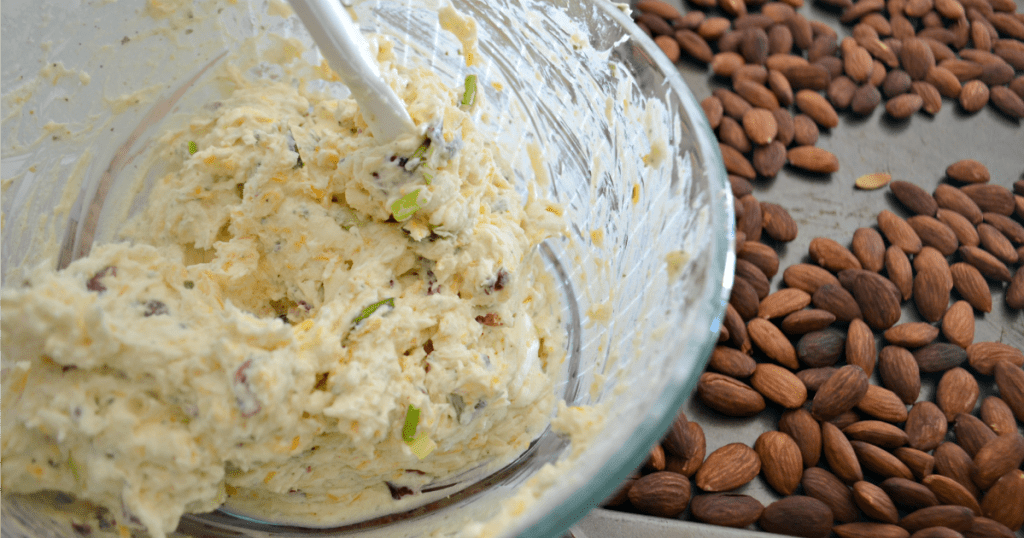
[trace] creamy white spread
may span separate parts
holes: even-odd
[[[531,197],[526,203],[496,166],[492,146],[474,127],[461,87],[446,87],[434,73],[383,66],[423,135],[383,144],[371,137],[353,100],[334,100],[298,84],[241,81],[230,99],[210,105],[184,128],[162,136],[160,153],[169,173],[154,184],[147,207],[123,228],[119,242],[101,245],[60,272],[42,265],[2,290],[3,421],[1,426],[4,494],[56,489],[104,507],[122,525],[144,527],[157,538],[173,530],[182,514],[227,506],[283,521],[330,525],[414,507],[432,486],[476,468],[493,469],[519,455],[550,423],[556,400],[552,378],[565,353],[557,295],[535,246],[563,230],[560,207]],[[411,436],[423,440],[414,452],[407,417],[418,409]]]

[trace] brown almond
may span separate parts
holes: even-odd
[[[748,320],[756,316],[758,306],[759,302],[756,291],[750,283],[741,277],[734,279],[733,286],[730,295],[730,304],[732,304],[744,320]]]
[[[867,442],[883,448],[897,448],[906,444],[908,437],[904,431],[895,425],[886,422],[875,420],[859,421],[846,427],[842,431],[849,439]]]
[[[727,493],[718,493],[707,495],[698,495],[694,497],[690,504],[691,513],[696,520],[709,524],[737,528],[744,528],[757,521],[764,509],[760,501],[747,495]]]
[[[710,47],[703,37],[694,31],[687,29],[680,29],[675,32],[673,36],[679,46],[680,50],[688,56],[702,63],[710,63],[714,58],[713,53]]]
[[[975,267],[981,274],[990,279],[997,281],[1010,281],[1012,277],[1006,265],[990,253],[977,247],[961,246],[959,252],[966,262]]]
[[[672,472],[660,471],[640,477],[631,487],[628,494],[630,502],[640,512],[661,517],[673,517],[684,511],[689,503],[691,491],[690,482],[687,477]]]
[[[910,322],[901,324],[894,326],[883,333],[884,337],[889,343],[907,348],[914,348],[921,347],[933,341],[939,335],[939,328],[929,323],[921,322]]]
[[[813,146],[817,142],[819,134],[819,130],[816,123],[807,114],[797,114],[794,118],[794,137],[793,141],[796,146]]]
[[[986,490],[993,486],[998,479],[1008,472],[1019,467],[1024,460],[1024,437],[1015,432],[1004,435],[1000,435],[991,440],[982,447],[974,457],[975,471],[973,478],[975,483],[981,490]]]
[[[646,473],[665,470],[666,457],[663,447],[659,444],[655,444],[650,451],[647,459],[642,466],[643,471]]]
[[[950,342],[966,349],[972,344],[974,337],[975,323],[973,310],[970,304],[962,300],[956,302],[948,309],[942,320],[941,326],[943,336]]]
[[[1024,226],[1018,223],[1011,218],[1002,214],[991,212],[985,212],[983,215],[984,222],[992,226],[1008,238],[1012,242],[1018,244],[1024,244]],[[1020,195],[1015,195],[1015,204],[1016,198]]]
[[[924,478],[921,482],[925,485],[934,493],[938,501],[944,505],[956,505],[963,506],[970,509],[976,517],[982,514],[979,503],[972,493],[954,479],[941,475],[933,474]]]
[[[899,247],[906,253],[911,254],[915,254],[919,252],[923,246],[920,238],[910,225],[903,219],[888,210],[884,210],[878,214],[877,221],[880,230],[891,243]]]
[[[891,453],[877,446],[860,441],[851,441],[850,443],[863,469],[885,477],[899,477],[913,480],[913,475],[908,467]]]
[[[778,255],[774,248],[758,241],[747,240],[737,247],[737,257],[747,260],[757,266],[769,279],[773,278],[778,271],[779,265]]]
[[[755,415],[765,408],[765,401],[759,393],[744,383],[731,377],[706,371],[701,377],[697,385],[697,396],[708,407],[728,416],[742,417]]]
[[[858,269],[862,268],[860,263],[854,254],[834,240],[822,237],[817,237],[811,240],[809,247],[809,253],[812,260],[828,270],[836,272],[851,268]]]
[[[684,453],[678,456],[668,455],[666,459],[665,469],[688,477],[692,476],[703,462],[706,451],[706,439],[704,435],[703,430],[699,424],[695,422],[688,422],[684,428],[686,443]]]
[[[884,255],[885,267],[888,277],[897,287],[900,290],[903,300],[907,300],[912,297],[913,287],[913,273],[911,263],[903,249],[896,245],[890,245],[886,250]]]
[[[868,391],[868,379],[864,371],[858,366],[848,365],[841,368],[821,386],[815,395],[812,403],[811,412],[814,417],[820,420],[829,420],[855,407]]]
[[[1000,397],[1004,400],[1013,412],[1018,421],[1024,422],[1024,370],[1007,361],[1001,361],[995,364],[994,371],[996,384],[999,390]]]
[[[773,239],[783,242],[793,241],[796,238],[798,230],[796,223],[789,213],[780,205],[766,202],[762,202],[761,205],[764,231]]]
[[[720,345],[715,347],[709,360],[707,368],[732,377],[741,378],[746,378],[753,374],[756,364],[753,358],[737,349],[730,347]]]
[[[872,228],[861,227],[857,229],[854,234],[851,243],[851,250],[864,269],[875,272],[880,272],[884,265],[884,260],[885,248],[884,241],[879,233]]]
[[[875,108],[879,105],[882,99],[881,92],[872,84],[868,83],[860,86],[854,90],[850,104],[850,108],[853,113],[860,116],[866,116],[873,112]]]
[[[822,442],[822,452],[831,470],[844,482],[851,483],[864,479],[861,465],[849,440],[836,425],[829,422],[821,422]]]
[[[935,65],[935,58],[931,48],[922,39],[911,38],[903,41],[903,45],[899,55],[903,69],[910,75],[913,80],[922,80]]]
[[[723,328],[729,332],[729,341],[734,347],[738,348],[741,352],[749,354],[752,350],[752,344],[747,333],[745,322],[732,304],[727,304],[723,324]]]
[[[784,288],[765,297],[761,302],[758,309],[758,317],[765,319],[772,319],[784,316],[801,309],[809,305],[811,301],[811,295],[804,291],[796,288]]]
[[[701,106],[707,118],[712,129],[715,130],[719,127],[724,112],[721,100],[715,96],[710,96],[701,101]]]
[[[769,294],[770,288],[770,281],[760,268],[744,259],[737,259],[736,263],[735,276],[738,278],[742,278],[748,282],[753,287],[756,294],[762,300]]]
[[[1018,262],[1019,256],[1008,238],[1001,232],[989,224],[983,222],[977,226],[978,233],[981,247],[987,251],[999,260],[1006,264],[1012,265]]]
[[[858,87],[851,79],[845,76],[840,76],[832,79],[827,89],[826,96],[835,109],[844,109],[851,106],[856,91]],[[862,188],[879,188],[867,186]],[[883,178],[876,178],[880,181]],[[878,186],[884,186],[884,184]]]
[[[883,523],[865,522],[856,522],[833,526],[832,530],[840,538],[909,538],[910,534],[904,529],[896,525]]]
[[[800,335],[823,329],[829,326],[836,320],[835,315],[830,312],[823,310],[814,308],[796,311],[788,315],[781,321],[780,326],[784,333],[791,335]]]
[[[845,359],[848,364],[860,367],[869,377],[873,372],[877,362],[878,353],[874,335],[870,327],[863,320],[855,319],[850,322],[845,343]]]
[[[976,203],[982,212],[991,212],[1008,216],[1013,214],[1014,208],[1013,192],[1001,185],[990,183],[981,183],[965,185],[959,189]]]
[[[778,129],[778,125],[773,114],[768,110],[764,108],[752,108],[742,117],[743,128],[747,136],[753,144],[764,145],[769,144],[776,136]]]
[[[913,510],[938,505],[938,500],[929,488],[917,482],[897,477],[891,477],[884,480],[880,485],[885,492],[900,506],[908,510]]]
[[[892,193],[902,205],[916,215],[934,216],[938,208],[934,198],[923,189],[915,184],[905,181],[896,180],[890,184],[890,189]]]
[[[666,2],[659,0],[639,0],[636,4],[636,8],[641,11],[647,13],[651,13],[659,16],[666,20],[670,21],[681,16],[677,9]]]
[[[960,188],[945,184],[939,184],[933,194],[939,207],[947,209],[958,213],[965,217],[970,222],[975,225],[983,221],[983,213],[979,206],[965,193]]]
[[[938,505],[917,510],[903,517],[898,524],[911,533],[930,527],[947,527],[958,532],[966,532],[970,527],[973,521],[974,514],[969,508],[957,505]]]
[[[931,475],[934,469],[934,457],[930,454],[926,452],[906,446],[902,446],[893,450],[893,455],[895,456],[909,468],[916,479],[920,480],[927,476]]]
[[[727,116],[722,118],[721,122],[718,128],[718,139],[723,143],[735,149],[741,153],[749,153],[753,147],[743,128],[738,121]],[[750,238],[755,240],[758,238]]]
[[[834,418],[828,421],[830,423],[841,429],[846,427],[862,419],[862,418],[858,412],[854,410],[849,410]]]
[[[912,86],[912,80],[906,72],[900,69],[893,69],[887,73],[882,85],[882,91],[886,98],[890,98],[909,92]]]
[[[963,159],[948,166],[946,170],[946,175],[951,179],[964,183],[988,183],[991,177],[987,167],[981,163],[973,159]]]
[[[838,287],[841,285],[834,275],[824,268],[814,265],[803,263],[790,265],[783,273],[783,280],[788,287],[800,289],[808,293],[812,294],[817,291],[819,287],[825,284],[832,284]]]
[[[915,256],[912,263],[916,272],[921,272],[927,270],[935,270],[941,273],[942,289],[950,292],[953,288],[953,284],[952,275],[946,257],[933,247],[929,246],[924,246],[920,252]]]
[[[790,369],[795,369],[799,367],[795,348],[789,340],[777,326],[762,318],[755,318],[748,321],[747,330],[753,343],[770,358]]]
[[[923,245],[931,246],[937,249],[945,256],[952,255],[960,245],[954,231],[940,221],[933,217],[922,215],[917,215],[907,219],[907,223],[912,227],[921,240]]]
[[[811,172],[826,174],[836,172],[839,168],[838,160],[835,155],[827,150],[813,146],[798,146],[788,150],[787,155],[788,162],[793,166]]]
[[[836,522],[848,522],[857,521],[860,516],[857,506],[853,499],[852,490],[833,474],[821,467],[811,467],[804,471],[801,483],[805,494],[825,503],[833,514]]]
[[[993,431],[978,418],[972,415],[966,414],[960,414],[955,418],[954,427],[954,433],[958,444],[973,458],[982,447],[997,436]]]
[[[774,92],[781,106],[788,107],[794,103],[795,95],[789,81],[784,74],[777,70],[769,68],[767,80],[768,87]],[[788,30],[784,25],[773,26],[770,30],[769,39],[771,40],[777,31]]]
[[[946,436],[947,428],[947,421],[941,409],[931,402],[923,401],[914,404],[909,412],[905,427],[908,437],[908,445],[913,448],[924,451],[932,450],[940,445]]]
[[[751,164],[741,153],[733,147],[723,143],[719,143],[720,149],[722,154],[725,167],[728,172],[747,179],[755,179],[756,173]]]
[[[738,245],[742,245],[749,241],[755,242],[759,241],[762,233],[763,218],[760,204],[754,196],[751,194],[740,197],[738,201],[740,206],[737,211],[737,230],[744,232],[745,240],[743,243],[738,243]],[[727,125],[731,125],[735,123],[732,119],[727,118],[723,120],[723,129]],[[720,133],[725,131],[720,128]],[[738,136],[746,136],[741,133]],[[737,125],[736,129],[740,129]]]
[[[797,356],[802,365],[812,368],[817,368],[834,365],[842,355],[845,343],[846,334],[839,329],[832,326],[822,330],[805,333],[796,344]]]
[[[680,57],[680,49],[679,42],[674,37],[666,35],[658,35],[653,38],[655,43],[661,50],[669,60],[670,62],[674,63],[678,61]]]
[[[1024,495],[1024,470],[1014,469],[1001,477],[985,495],[982,500],[981,505],[984,516],[1003,524],[1012,531],[1017,532],[1024,523],[1024,503],[1020,502]]]
[[[857,409],[872,417],[891,423],[901,423],[907,420],[908,414],[906,406],[894,392],[876,385],[869,385],[868,390],[865,395],[857,405]]]
[[[855,502],[868,518],[885,523],[892,524],[896,524],[899,518],[899,515],[895,505],[886,493],[878,486],[864,481],[860,481],[853,484],[852,488]]]
[[[990,312],[992,308],[992,300],[989,286],[977,268],[970,264],[963,262],[959,262],[950,266],[950,270],[954,287],[961,296],[974,308],[982,312]]]
[[[939,342],[934,342],[912,352],[921,372],[927,373],[940,372],[956,367],[963,363],[967,359],[966,351],[962,348],[954,344]]]
[[[900,293],[894,284],[880,275],[869,271],[864,271],[853,277],[852,293],[860,308],[865,322],[874,330],[886,330],[896,323],[901,316]]]
[[[787,434],[777,431],[768,431],[761,434],[755,443],[754,448],[761,460],[761,469],[768,484],[778,492],[784,495],[791,495],[800,484],[803,471],[803,462],[800,450],[795,441]]]
[[[934,451],[935,472],[953,479],[962,485],[976,497],[980,496],[980,491],[974,483],[973,479],[975,468],[972,457],[960,446],[952,442],[943,442]]]
[[[1001,523],[985,517],[975,517],[970,530],[963,534],[964,538],[1014,538],[1015,534],[1007,527]]]
[[[790,436],[797,445],[800,451],[804,467],[812,467],[817,464],[820,457],[822,445],[821,432],[819,425],[805,409],[799,408],[785,411],[780,418],[778,424],[778,430]]]
[[[771,56],[765,64],[771,69],[776,69],[782,72],[789,82],[792,88],[799,91],[806,89],[817,91],[823,91],[828,89],[832,77],[828,70],[819,65],[807,63],[805,59],[801,58],[802,62],[798,61],[779,60],[773,64]],[[780,55],[786,58],[795,58],[790,55]]]
[[[949,289],[945,284],[944,274],[938,269],[929,267],[918,272],[914,278],[913,297],[919,313],[926,320],[930,322],[937,322],[942,318],[949,304]]]
[[[988,102],[990,93],[987,85],[983,82],[979,80],[968,80],[963,86],[959,97],[959,101],[963,109],[969,113],[975,113],[985,106]]]
[[[1024,100],[1012,90],[1006,86],[997,85],[993,85],[990,90],[989,101],[994,107],[1008,116],[1016,120],[1024,119]],[[1008,73],[1013,69],[1005,64],[1001,66],[997,65],[991,67],[1000,68]],[[996,84],[996,81],[989,80],[989,84]]]
[[[798,90],[795,96],[795,102],[799,110],[814,119],[821,127],[828,128],[835,128],[838,124],[838,116],[835,110],[829,102],[819,92],[808,89]]]
[[[830,533],[833,522],[832,512],[826,504],[814,498],[800,495],[794,495],[776,501],[767,506],[758,521],[759,527],[765,532],[812,538],[824,538]]]
[[[1024,367],[1024,352],[1017,348],[1000,342],[977,342],[966,348],[969,365],[983,375],[994,375],[996,365],[1001,361],[1005,361],[1018,368]]]
[[[1024,270],[1018,268],[1006,289],[1005,298],[1005,302],[1008,307],[1015,309],[1024,309]],[[1017,250],[1024,256],[1024,252],[1020,252],[1023,248]]]
[[[972,246],[978,246],[980,242],[975,226],[968,221],[964,216],[956,212],[946,209],[939,208],[936,214],[937,219],[950,228],[956,236],[959,243],[963,245]]]
[[[921,383],[919,367],[911,352],[904,348],[897,346],[884,346],[879,354],[878,366],[880,378],[884,386],[894,393],[906,404],[914,404],[920,395]]]
[[[944,67],[936,66],[929,71],[924,80],[933,85],[943,97],[954,99],[958,98],[962,90],[962,84],[956,75]]]
[[[848,322],[858,318],[864,318],[861,310],[853,296],[840,285],[838,284],[826,284],[819,287],[812,295],[812,304],[817,308],[826,310],[834,314],[838,321],[844,322]]]
[[[904,119],[908,118],[921,109],[924,103],[922,97],[915,93],[906,93],[889,99],[886,103],[885,109],[887,114],[893,118],[898,119]]]
[[[997,396],[989,396],[984,399],[980,408],[979,414],[983,422],[987,425],[998,435],[1016,434],[1017,430],[1016,421],[1012,411],[1009,407],[1002,399]]]
[[[689,421],[684,412],[678,412],[662,441],[662,445],[667,453],[674,456],[683,456],[688,450],[689,440],[687,436],[687,425]]]
[[[808,397],[806,388],[797,376],[785,368],[769,363],[762,363],[757,365],[750,381],[751,385],[766,398],[786,408],[793,409],[802,406]]]
[[[965,369],[957,367],[946,371],[938,383],[936,390],[936,402],[945,415],[947,421],[951,421],[958,415],[962,413],[971,413],[976,405],[980,390],[976,378]]]
[[[761,467],[760,458],[753,449],[742,443],[730,443],[712,452],[697,471],[695,475],[695,482],[701,490],[709,492],[719,492],[735,489],[751,481],[760,471]]]
[[[934,115],[940,111],[942,106],[942,96],[938,89],[932,84],[926,81],[913,81],[911,88],[913,92],[922,97],[922,110],[929,114]]]

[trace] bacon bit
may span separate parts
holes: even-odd
[[[82,536],[88,536],[91,534],[92,530],[90,525],[86,524],[71,522],[71,526],[73,530],[77,533]]]
[[[495,291],[502,291],[507,284],[510,274],[503,268],[499,268],[493,281],[494,282],[484,283],[484,292],[488,295]]]
[[[429,340],[423,345],[424,352],[428,355],[434,351],[434,348],[433,343],[431,339],[427,339]]]
[[[102,292],[107,290],[106,286],[100,280],[107,276],[112,276],[116,277],[117,273],[115,266],[108,266],[98,272],[85,283],[88,290],[98,292]]]
[[[252,359],[248,359],[237,369],[234,376],[234,380],[236,387],[236,404],[238,405],[241,415],[246,418],[253,416],[261,410],[261,405],[248,382],[246,371],[252,364]]]
[[[69,371],[77,369],[78,367],[74,365],[66,365],[61,367],[62,374],[63,373],[65,373]]]
[[[480,323],[487,326],[493,326],[491,327],[501,326],[502,324],[500,317],[495,312],[490,312],[485,315],[480,316],[476,316],[475,320]]]
[[[427,291],[428,295],[439,294],[441,290],[441,286],[437,284],[437,279],[435,275],[432,270],[428,270],[426,274],[427,278]]]
[[[150,300],[145,303],[144,317],[148,317],[156,315],[165,315],[169,314],[169,309],[165,303],[157,300]]]
[[[405,469],[406,474],[407,473],[412,473],[420,475],[424,475],[427,474],[423,471],[414,469]]]
[[[414,493],[410,488],[393,484],[385,480],[385,483],[390,491],[391,495],[394,500],[400,500],[403,496],[413,495]]]

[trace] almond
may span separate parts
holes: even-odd
[[[939,329],[931,324],[923,322],[911,322],[894,326],[883,333],[884,337],[889,343],[907,348],[914,348],[921,347],[933,341],[939,335]]]
[[[954,231],[940,221],[932,217],[924,215],[917,215],[907,219],[907,223],[913,228],[924,245],[931,246],[935,248],[945,256],[952,255],[959,246],[959,242]]]
[[[983,400],[979,414],[983,422],[987,425],[998,435],[1002,435],[1013,434],[1017,432],[1017,426],[1015,418],[1012,411],[1006,403],[1000,398],[996,396],[988,396]]]
[[[870,443],[883,448],[897,448],[906,444],[908,437],[904,431],[895,425],[886,422],[875,420],[866,420],[853,423],[842,430],[848,439],[861,441]]]
[[[691,513],[696,520],[715,525],[739,528],[747,527],[757,521],[764,509],[763,505],[756,499],[747,495],[724,493],[695,496],[690,505]]]
[[[1005,302],[1008,307],[1015,309],[1024,309],[1024,271],[1018,268],[1006,290],[1005,297]]]
[[[913,80],[922,80],[935,65],[935,57],[930,47],[921,39],[912,38],[904,40],[899,55],[903,69],[910,75]]]
[[[857,229],[854,234],[851,243],[851,250],[864,269],[875,272],[880,272],[884,265],[885,246],[884,241],[879,233],[872,228],[861,227]]]
[[[813,146],[799,146],[790,149],[787,153],[787,159],[792,166],[811,172],[826,174],[838,171],[839,167],[838,160],[835,155],[824,149]]]
[[[708,368],[731,377],[742,378],[746,378],[753,374],[756,364],[753,358],[737,349],[720,345],[714,348],[708,363]]]
[[[1006,215],[992,212],[986,212],[982,214],[984,222],[994,227],[1004,235],[1012,242],[1018,244],[1024,244],[1024,227]]]
[[[868,389],[868,380],[866,374],[860,367],[848,365],[841,368],[823,384],[812,400],[811,414],[820,420],[829,420],[853,408],[864,397]]]
[[[885,523],[896,524],[900,517],[894,504],[887,494],[879,487],[868,482],[860,481],[853,484],[853,491],[854,501],[867,517]]]
[[[941,326],[943,335],[950,342],[966,349],[973,342],[975,325],[974,314],[972,307],[965,301],[960,300],[954,303],[947,311],[943,317]]]
[[[912,297],[913,281],[913,275],[911,263],[905,252],[901,248],[896,245],[890,245],[885,252],[885,266],[888,277],[897,287],[901,291],[902,299],[907,300]]]
[[[695,477],[696,485],[704,491],[713,492],[728,491],[739,487],[751,481],[760,472],[761,466],[760,459],[756,452],[748,446],[741,443],[730,443],[712,452],[697,471]]]
[[[751,164],[742,154],[742,153],[733,147],[720,142],[720,149],[726,170],[730,173],[751,180],[756,177],[756,173]]]
[[[730,293],[730,303],[737,311],[744,320],[748,320],[756,316],[758,306],[759,302],[757,292],[751,284],[741,277],[734,278],[733,287]]]
[[[799,146],[812,146],[816,144],[819,136],[819,130],[817,125],[811,117],[805,114],[799,114],[794,117],[794,137],[793,142]]]
[[[947,431],[947,421],[941,409],[932,402],[922,401],[914,404],[909,412],[905,426],[905,430],[908,436],[908,445],[913,448],[924,451],[932,450],[939,446],[945,438]]]
[[[825,128],[835,128],[838,124],[838,116],[835,110],[829,102],[819,93],[810,89],[801,89],[795,93],[795,102],[799,110],[814,119],[816,123]]]
[[[795,348],[786,336],[782,333],[780,329],[770,322],[761,318],[755,318],[748,321],[747,329],[752,342],[768,356],[777,362],[791,369],[795,369],[799,367]]]
[[[936,66],[929,71],[924,80],[933,85],[939,92],[944,97],[955,99],[958,98],[962,90],[962,85],[956,75],[944,67]]]
[[[663,439],[662,444],[667,454],[674,456],[682,456],[688,451],[689,443],[687,426],[689,422],[684,412],[679,412],[674,419],[668,431]]]
[[[1017,252],[1007,237],[994,227],[986,223],[981,223],[977,227],[981,247],[1005,264],[1015,264],[1020,260]]]
[[[880,486],[898,505],[910,511],[940,504],[937,499],[930,489],[923,485],[914,481],[896,477],[890,477],[882,482]]]
[[[980,489],[987,490],[1002,476],[1008,472],[1019,467],[1024,460],[1024,438],[1014,431],[1006,435],[997,436],[984,445],[974,457],[975,469],[973,479]]]
[[[1001,523],[984,517],[975,517],[970,530],[963,534],[964,538],[1014,538],[1014,533],[1007,527]]]
[[[761,302],[758,309],[758,317],[765,319],[771,319],[784,316],[801,309],[809,305],[811,301],[811,295],[802,290],[794,288],[784,288],[765,297]]]
[[[755,107],[748,111],[743,117],[743,128],[752,143],[759,145],[765,145],[770,143],[776,137],[778,126],[774,116],[769,109]]]
[[[798,232],[798,228],[796,223],[788,212],[782,206],[773,203],[761,202],[761,210],[763,217],[763,227],[766,233],[773,239],[783,242],[788,242],[795,239]]]
[[[963,159],[948,166],[946,170],[946,175],[951,179],[964,183],[987,183],[991,177],[987,167],[978,161],[971,159]]]
[[[975,113],[985,106],[988,102],[990,94],[988,86],[983,82],[979,80],[969,80],[963,84],[959,97],[959,101],[963,109],[969,113]]]
[[[949,269],[949,264],[945,257],[936,248],[929,246],[924,246],[918,254],[914,256],[912,264],[915,270],[919,272],[932,269],[937,270],[941,273],[942,287],[945,291],[951,291],[953,287],[952,275]]]
[[[630,502],[642,513],[663,517],[673,517],[684,511],[689,503],[691,491],[689,478],[672,472],[661,471],[642,476],[631,487],[628,494]]]
[[[897,346],[884,346],[879,354],[878,366],[880,378],[884,386],[893,392],[906,404],[914,404],[918,398],[921,386],[920,370],[917,362],[911,352],[904,348]]]
[[[774,277],[778,270],[779,266],[778,254],[771,246],[752,240],[748,240],[743,243],[737,249],[737,257],[749,261],[755,265],[770,279]]]
[[[935,216],[938,207],[933,197],[920,187],[912,183],[905,181],[893,181],[890,185],[890,190],[900,203],[914,214],[929,216]]]
[[[953,479],[962,485],[977,498],[980,492],[972,480],[975,472],[975,467],[971,456],[958,445],[951,442],[944,442],[934,450],[935,472]]]
[[[923,246],[920,238],[910,225],[903,219],[888,210],[884,210],[878,214],[877,220],[879,228],[884,236],[888,239],[890,243],[899,247],[906,253],[911,254],[915,254],[919,252]]]
[[[921,109],[924,103],[922,97],[915,93],[906,93],[892,98],[887,101],[885,108],[888,115],[896,119],[904,119],[908,118]]]
[[[858,318],[863,318],[863,315],[854,297],[837,283],[835,284],[826,284],[819,287],[812,295],[812,304],[816,307],[830,312],[835,315],[837,321],[848,322]]]
[[[934,457],[930,454],[926,452],[906,446],[902,446],[893,450],[893,455],[895,456],[909,468],[916,479],[920,480],[927,476],[931,475],[934,469]]]
[[[866,393],[856,407],[868,415],[877,419],[892,423],[901,423],[907,420],[908,416],[908,412],[906,406],[894,392],[876,385],[869,385]]]
[[[953,344],[938,342],[933,342],[913,352],[913,355],[918,364],[920,371],[925,373],[940,372],[958,366],[964,362],[967,358],[966,351],[962,348]]]
[[[786,410],[780,418],[778,424],[778,430],[788,435],[796,442],[801,454],[804,467],[812,467],[817,464],[820,457],[822,443],[820,426],[804,408]]]
[[[959,250],[960,254],[966,261],[977,269],[981,274],[990,279],[998,281],[1010,281],[1012,277],[1008,269],[1005,264],[991,254],[977,247],[962,246]]]
[[[822,237],[817,237],[811,240],[809,247],[809,252],[812,259],[821,266],[829,270],[836,272],[851,268],[860,269],[862,268],[860,263],[854,254],[834,240]]]
[[[837,522],[851,522],[859,519],[859,511],[853,499],[852,490],[848,487],[834,475],[828,471],[819,467],[812,467],[805,470],[801,484],[806,494],[824,503],[829,507]]]
[[[769,363],[762,363],[757,365],[750,381],[751,385],[766,398],[783,406],[790,409],[797,408],[803,405],[807,398],[806,388],[797,376],[785,368]]]
[[[1019,120],[1024,117],[1024,100],[1012,90],[1005,86],[994,85],[990,91],[990,101],[993,106],[1008,116],[1015,120]],[[994,67],[1001,67],[1009,74],[1008,66],[995,65]]]
[[[649,472],[662,471],[665,469],[665,453],[663,447],[659,444],[655,444],[650,451],[647,459],[642,466],[642,468],[645,473]]]
[[[842,354],[844,348],[846,334],[837,328],[831,327],[818,331],[810,332],[801,337],[796,346],[798,358],[802,364],[812,368],[834,365]]]
[[[872,328],[878,330],[883,330],[887,329],[897,322],[902,315],[899,292],[892,283],[879,274],[865,271],[856,275],[853,280],[852,293],[860,308],[865,322]]]
[[[968,414],[960,414],[955,418],[954,427],[954,433],[958,444],[973,458],[982,447],[997,436],[993,431],[978,418]]]
[[[981,508],[974,496],[965,487],[954,479],[940,475],[934,474],[926,477],[921,481],[935,494],[938,501],[944,505],[956,505],[963,506],[970,509],[975,516],[981,516]]]
[[[800,495],[793,495],[774,502],[767,506],[758,521],[759,527],[765,532],[812,538],[824,538],[830,533],[833,522],[832,512],[826,504],[814,498]]]
[[[982,501],[981,505],[984,516],[1005,525],[1012,531],[1016,532],[1024,523],[1024,505],[1021,501],[1024,496],[1024,471],[1015,469],[1003,475],[985,495]]]
[[[936,216],[940,222],[944,223],[953,231],[961,245],[974,246],[978,246],[980,242],[975,226],[962,215],[954,211],[941,208],[937,210]]]
[[[819,65],[807,63],[803,57],[798,60],[785,60],[781,58],[794,58],[790,55],[776,55],[774,63],[773,58],[769,58],[766,64],[769,68],[780,70],[787,79],[794,90],[802,90],[806,89],[820,91],[828,89],[831,80],[831,76],[827,69]]]
[[[825,284],[832,284],[838,287],[840,286],[839,281],[829,271],[818,266],[804,263],[790,265],[783,273],[783,280],[788,287],[800,289],[808,293],[812,294],[817,291],[819,287]]]
[[[849,440],[836,425],[827,422],[821,422],[822,452],[830,468],[839,478],[848,483],[852,483],[863,479],[863,472],[859,461]]]
[[[707,372],[702,374],[697,385],[697,396],[707,406],[725,415],[739,417],[752,416],[765,409],[765,401],[759,393],[744,383],[733,378],[715,373]]]
[[[869,377],[875,368],[878,354],[874,334],[865,322],[859,319],[854,319],[849,324],[845,345],[845,355],[847,363],[861,368]]]
[[[961,296],[975,309],[981,312],[990,312],[992,308],[992,300],[989,286],[980,272],[973,265],[963,262],[959,262],[950,266],[950,270],[954,287]]]
[[[948,307],[950,298],[949,291],[945,284],[944,274],[938,269],[930,267],[918,272],[914,279],[913,294],[914,301],[921,316],[929,322],[936,322],[940,320]]]
[[[732,304],[726,304],[725,314],[723,324],[723,328],[729,332],[729,342],[741,351],[748,354],[752,351],[752,344],[749,338],[744,321]]]
[[[701,106],[707,118],[712,129],[715,130],[719,127],[724,112],[721,100],[715,96],[710,96],[701,101]],[[742,59],[739,60],[742,64]]]
[[[791,495],[800,483],[803,471],[803,462],[799,447],[791,437],[784,433],[776,431],[768,431],[761,434],[755,443],[754,448],[761,460],[761,469],[768,484],[782,495]]]
[[[804,309],[792,313],[786,316],[780,323],[780,327],[786,334],[793,335],[800,335],[823,329],[829,326],[836,320],[835,315],[830,312],[819,309]]]
[[[932,83],[922,80],[912,82],[912,91],[922,98],[922,110],[929,114],[934,115],[940,111],[942,106],[942,96],[939,90]]]
[[[989,183],[983,183],[981,184],[972,184],[963,186],[960,190],[975,202],[982,212],[990,212],[1000,214],[1007,216],[1012,215],[1014,210],[1014,201],[1012,191],[1001,185]]]
[[[961,189],[945,184],[939,184],[933,194],[939,207],[953,211],[962,215],[970,222],[975,225],[983,221],[983,213],[976,203],[966,194]]]
[[[850,109],[855,115],[865,116],[871,113],[880,104],[882,97],[880,92],[877,87],[869,83],[856,88],[853,92],[850,102]]]
[[[976,379],[967,370],[958,367],[945,371],[936,388],[936,402],[945,415],[947,421],[951,421],[958,415],[962,413],[971,413],[976,405],[980,390]]]
[[[770,282],[766,275],[755,265],[744,259],[736,259],[735,274],[737,278],[742,278],[748,282],[754,290],[758,298],[763,300],[769,293],[770,289]]]
[[[851,441],[850,443],[862,467],[866,471],[870,471],[885,477],[899,477],[909,479],[914,479],[913,475],[908,467],[891,453],[879,447],[860,441]]]
[[[983,375],[993,375],[997,364],[1001,361],[1006,361],[1018,368],[1024,367],[1024,352],[1012,346],[998,342],[978,342],[966,347],[969,365]]]
[[[910,535],[906,530],[896,525],[891,524],[867,522],[858,522],[856,523],[850,523],[834,526],[832,530],[840,538],[908,538]]]
[[[677,42],[682,52],[684,52],[690,57],[702,63],[710,63],[713,59],[713,53],[710,47],[703,37],[697,33],[691,30],[683,28],[676,31],[673,36]]]
[[[685,429],[685,439],[684,452],[678,456],[670,456],[666,463],[666,470],[670,470],[688,477],[692,476],[704,461],[706,450],[706,439],[702,428],[697,422],[688,422]]]
[[[1024,422],[1024,370],[1007,361],[1000,361],[994,366],[995,379],[1000,395],[1013,412],[1018,421]]]
[[[956,505],[939,505],[931,507],[923,508],[906,515],[898,524],[911,533],[930,527],[948,527],[958,532],[966,532],[970,527],[973,521],[973,512],[968,508]]]

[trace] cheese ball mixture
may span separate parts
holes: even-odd
[[[558,298],[535,247],[564,228],[559,207],[531,196],[525,203],[496,165],[492,147],[470,120],[480,98],[465,86],[448,87],[432,72],[384,66],[422,134],[382,144],[371,136],[354,101],[330,99],[298,83],[241,81],[230,99],[209,106],[182,130],[164,135],[160,151],[170,172],[155,183],[147,206],[121,231],[124,242],[101,245],[60,272],[40,267],[2,291],[3,414],[2,435],[4,494],[59,490],[103,507],[116,524],[143,528],[158,538],[173,530],[183,513],[211,511],[224,503],[265,518],[309,524],[357,520],[414,506],[457,474],[503,465],[524,451],[549,424],[556,400],[551,376],[565,355]]]

